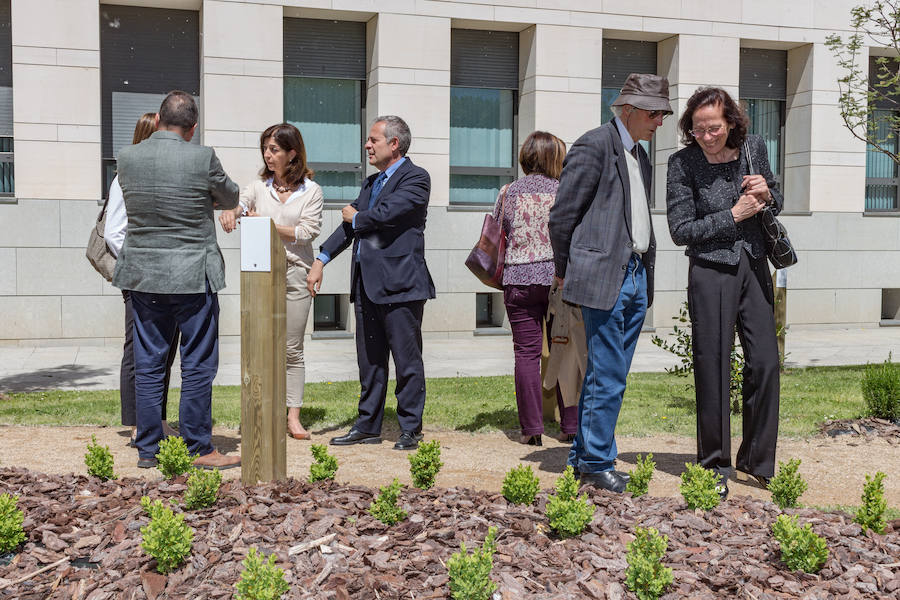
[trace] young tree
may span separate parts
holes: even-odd
[[[850,27],[855,32],[845,38],[837,34],[827,35],[826,44],[835,56],[839,67],[845,73],[838,79],[840,112],[845,125],[854,137],[866,142],[899,164],[900,160],[896,138],[900,124],[900,11],[900,0],[876,0],[869,6],[857,6],[851,10]],[[878,57],[871,78],[869,72],[866,47],[872,46],[878,54],[888,54]]]

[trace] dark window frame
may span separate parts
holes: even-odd
[[[894,162],[893,167],[894,177],[878,178],[866,176],[864,192],[864,214],[887,214],[900,213],[900,165]],[[894,197],[893,206],[885,208],[869,207],[869,186],[890,186],[894,188]],[[886,99],[880,106],[877,101],[874,106],[869,106],[869,114],[871,119],[875,110],[887,110],[896,113],[900,113],[900,108]],[[881,57],[875,56],[869,56],[869,80],[871,81],[875,78],[878,67],[877,60]],[[872,145],[867,143],[865,169],[868,170],[868,162],[870,154],[869,149]],[[895,147],[900,148],[900,142],[895,137],[894,141]],[[898,67],[896,62],[893,67]]]
[[[12,89],[13,85],[12,74],[11,6],[11,0],[0,0],[0,86]],[[11,130],[10,135],[0,136],[0,199],[6,200],[15,198],[14,138]]]
[[[785,134],[787,103],[787,51],[741,47],[740,52],[739,77],[739,101],[753,100],[762,101],[779,101],[779,155],[777,159],[778,173],[774,175],[779,187],[783,188],[785,165]],[[763,76],[761,82],[758,75],[761,71]],[[750,73],[749,70],[754,70],[754,74]]]

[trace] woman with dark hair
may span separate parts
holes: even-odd
[[[299,130],[291,124],[281,123],[269,127],[260,135],[260,148],[264,164],[258,180],[254,181],[243,190],[238,208],[221,212],[220,222],[225,232],[233,231],[240,216],[268,216],[273,220],[286,252],[287,264],[286,280],[287,362],[287,419],[288,435],[296,439],[310,439],[310,434],[300,423],[299,416],[303,398],[305,379],[305,368],[303,348],[305,329],[311,304],[311,297],[306,285],[306,277],[314,257],[312,242],[319,235],[322,221],[323,195],[321,187],[312,180],[313,172],[308,168],[305,147]]]
[[[122,425],[131,427],[128,445],[135,448],[136,422],[136,399],[133,331],[134,319],[131,297],[128,290],[122,290],[125,307],[125,338],[120,369],[120,400]],[[104,239],[112,254],[117,257],[123,245],[127,227],[127,216],[123,193],[116,175],[111,184],[106,209],[106,219],[104,227]],[[167,393],[171,369],[178,346],[177,342],[179,334],[176,328],[175,336],[170,345],[171,351],[167,357],[164,389],[161,407],[163,434],[168,437],[179,433],[166,422]],[[132,144],[137,144],[148,138],[156,129],[156,113],[150,112],[142,115],[135,124]]]
[[[540,367],[543,336],[542,327],[548,307],[550,288],[554,278],[553,256],[549,236],[549,211],[555,200],[566,150],[564,142],[550,133],[536,130],[525,139],[519,154],[519,161],[525,176],[501,188],[494,210],[494,216],[500,220],[499,210],[503,206],[502,225],[507,238],[503,283],[504,300],[513,338],[515,361],[515,387],[522,443],[541,446],[543,430],[542,389]],[[561,418],[561,441],[571,441],[577,430],[577,406],[566,407],[557,391],[557,397]]]
[[[743,375],[743,440],[736,457],[737,470],[766,486],[773,475],[779,419],[779,359],[773,310],[774,296],[767,262],[764,236],[757,214],[768,205],[776,214],[783,207],[783,198],[772,173],[764,142],[759,136],[747,135],[748,118],[728,93],[719,88],[700,88],[690,98],[679,125],[686,147],[671,156],[668,163],[667,208],[669,228],[674,243],[687,246],[685,253],[689,258],[688,303],[692,326],[698,438],[697,462],[722,476],[718,493],[724,498],[728,493],[727,482],[732,470],[730,443],[730,355],[736,326],[746,363]]]

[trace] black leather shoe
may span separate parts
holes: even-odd
[[[582,473],[580,477],[581,484],[591,486],[599,489],[603,489],[617,493],[622,493],[625,489],[626,483],[622,478],[613,471],[605,471],[594,473]]]
[[[520,441],[524,444],[533,446],[537,446],[542,447],[542,437],[539,433],[526,438],[523,436]]]
[[[382,440],[380,434],[375,434],[365,433],[355,428],[351,428],[349,432],[342,436],[335,437],[330,440],[330,445],[350,445],[362,443],[369,444],[380,444]]]
[[[716,490],[720,497],[720,501],[724,501],[727,497],[729,493],[729,489],[727,484],[721,484],[716,486]]]
[[[137,462],[137,467],[146,469],[147,468],[153,468],[157,466],[158,462],[156,458],[139,458]]]
[[[631,477],[629,473],[624,472],[616,470],[612,471],[623,480],[626,484],[630,481]]]
[[[754,475],[741,470],[737,470],[736,477],[739,481],[747,481],[754,480],[763,488],[767,489],[771,481],[771,478],[759,475]]]
[[[393,448],[396,450],[412,450],[416,449],[423,438],[422,433],[408,432],[402,432]]]

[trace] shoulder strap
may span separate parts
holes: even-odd
[[[755,169],[754,169],[748,141],[747,142],[746,138],[743,144],[745,153],[746,154],[746,158],[748,165],[749,174],[755,174]]]

